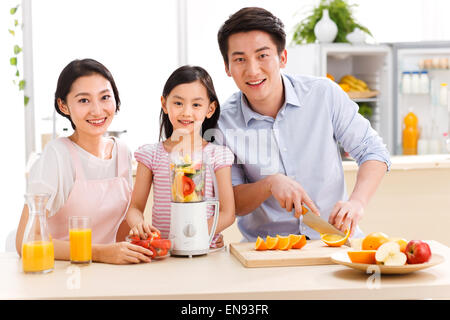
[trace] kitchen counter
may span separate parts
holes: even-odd
[[[272,299],[450,299],[450,248],[435,241],[429,241],[432,251],[444,256],[446,261],[442,264],[406,275],[382,275],[381,278],[339,265],[304,266],[298,267],[244,268],[240,262],[225,249],[202,256],[190,258],[170,257],[166,259],[145,264],[127,265],[114,265],[94,263],[88,266],[77,267],[66,261],[55,261],[55,271],[44,275],[28,275],[21,272],[21,261],[15,253],[0,253],[0,299],[184,299],[194,300],[199,299],[249,299],[253,300]]]
[[[437,154],[435,155],[427,155],[405,156],[391,156],[391,171],[396,170],[402,170],[425,169],[450,169],[450,154]],[[358,167],[357,163],[353,160],[348,161],[342,161],[344,171],[357,171]]]

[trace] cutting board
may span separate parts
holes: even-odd
[[[268,267],[291,266],[323,265],[334,264],[334,263],[331,259],[331,255],[337,252],[346,251],[350,249],[348,246],[334,247],[330,247],[326,245],[320,240],[308,240],[306,245],[300,249],[291,249],[286,251],[278,250],[274,250],[256,251],[254,248],[255,242],[235,243],[230,243],[230,252],[246,267]]]

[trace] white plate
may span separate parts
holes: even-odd
[[[353,263],[348,256],[347,252],[337,252],[332,255],[331,259],[334,263],[344,265],[354,269],[360,270],[365,272],[369,271],[369,273],[378,272],[378,271],[382,274],[404,274],[428,268],[436,265],[441,263],[445,260],[443,256],[436,254],[432,254],[431,258],[428,262],[420,264],[409,264],[401,266],[389,266],[373,264]]]

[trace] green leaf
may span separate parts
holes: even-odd
[[[9,33],[13,35],[14,37],[15,35],[15,31],[10,29],[8,29]]]
[[[18,25],[18,21],[16,18],[14,21],[14,26],[17,26]]]
[[[14,54],[16,54],[16,55],[20,53],[22,50],[18,45],[15,45],[14,48]]]
[[[19,83],[19,90],[24,90],[26,83],[26,81],[25,80],[21,80]]]
[[[18,77],[20,76],[19,70],[17,70],[15,76]]]
[[[24,106],[28,106],[27,105],[29,101],[29,97],[25,95],[24,98]]]
[[[11,59],[10,57],[10,64],[13,66],[17,66],[17,58],[16,57],[12,57]]]
[[[13,15],[17,12],[17,10],[20,5],[18,5],[15,7],[10,9],[10,14]]]

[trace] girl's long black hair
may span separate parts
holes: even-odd
[[[220,114],[220,105],[214,87],[212,79],[205,69],[198,66],[185,65],[175,70],[169,77],[163,89],[162,96],[166,99],[174,88],[179,85],[199,81],[205,86],[210,103],[216,102],[216,108],[214,114],[209,118],[206,117],[202,125],[202,137],[204,137],[207,130],[215,128],[217,124]],[[164,113],[163,109],[161,107],[160,118],[160,131],[159,140],[167,139],[173,134],[173,127],[169,119],[168,115]],[[214,140],[212,136],[210,140]]]

